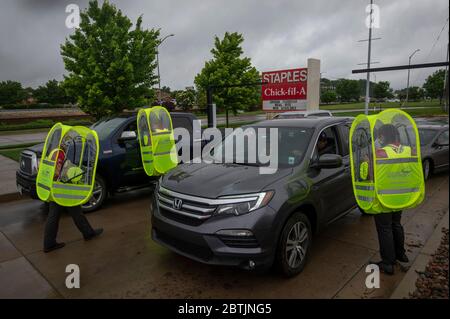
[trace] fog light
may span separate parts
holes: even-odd
[[[250,269],[253,269],[255,266],[255,262],[251,260],[249,260],[248,265]]]
[[[220,230],[215,234],[219,235],[228,236],[247,237],[253,236],[253,234],[250,230],[240,229],[227,229],[223,230]]]

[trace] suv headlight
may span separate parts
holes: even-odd
[[[231,214],[236,215],[240,215],[245,214],[260,208],[268,204],[274,195],[274,191],[263,192],[254,194],[236,195],[220,197],[221,204],[217,208],[214,214],[217,215]]]

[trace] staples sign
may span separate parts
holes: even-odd
[[[301,110],[306,110],[307,88],[307,68],[299,68],[297,69],[283,70],[279,71],[263,72],[262,75],[262,81],[267,83],[262,85],[262,89],[263,111],[278,111]]]

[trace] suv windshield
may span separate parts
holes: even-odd
[[[96,131],[100,140],[105,139],[122,124],[128,119],[125,117],[112,117],[114,118],[109,118],[101,120],[93,124],[90,128]]]
[[[255,166],[266,165],[260,163],[258,154],[265,156],[270,156],[273,163],[273,156],[278,155],[278,164],[280,168],[292,167],[298,165],[303,159],[312,136],[313,129],[296,127],[261,127],[251,126],[236,130],[215,147],[213,158],[216,162],[231,162],[239,164]],[[276,135],[272,136],[275,130],[277,134],[278,151],[276,155],[272,153],[270,144],[274,144]]]

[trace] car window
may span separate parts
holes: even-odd
[[[437,143],[441,145],[448,145],[449,143],[449,133],[450,132],[446,131],[442,133],[441,133],[437,140]]]
[[[315,146],[314,156],[317,158],[325,154],[338,154],[337,141],[335,129],[335,127],[330,127],[321,131]]]
[[[437,131],[433,129],[429,129],[419,128],[418,132],[419,132],[420,143],[422,146],[427,145],[431,142],[436,135],[437,133]]]
[[[349,153],[349,138],[350,124],[341,124],[343,125],[339,125],[340,134],[341,142],[341,155],[343,156],[347,156]]]
[[[105,139],[126,121],[128,119],[125,117],[114,117],[116,118],[112,118],[101,120],[95,123],[91,126],[91,129],[95,130],[97,133],[100,140]]]
[[[189,132],[192,132],[193,129],[192,122],[188,117],[183,117],[175,116],[173,117],[172,118],[172,124],[174,129],[182,127],[182,128],[186,128]]]
[[[132,131],[136,133],[137,136],[137,122],[135,121],[130,122],[128,125],[127,124],[124,128],[122,132],[128,131]]]
[[[255,127],[243,127],[242,130],[236,130],[215,147],[213,158],[216,162],[223,162],[229,154],[226,154],[227,150],[235,148],[235,152],[231,152],[233,158],[226,161],[231,161],[241,164],[253,164],[260,165],[257,154],[264,154],[266,155],[270,153],[270,144],[274,144],[273,138],[275,137],[269,128]],[[276,129],[277,146],[278,155],[277,160],[280,168],[292,167],[298,165],[303,159],[305,155],[312,136],[313,130],[309,128],[291,127],[280,127]],[[255,154],[255,158],[251,157]]]

